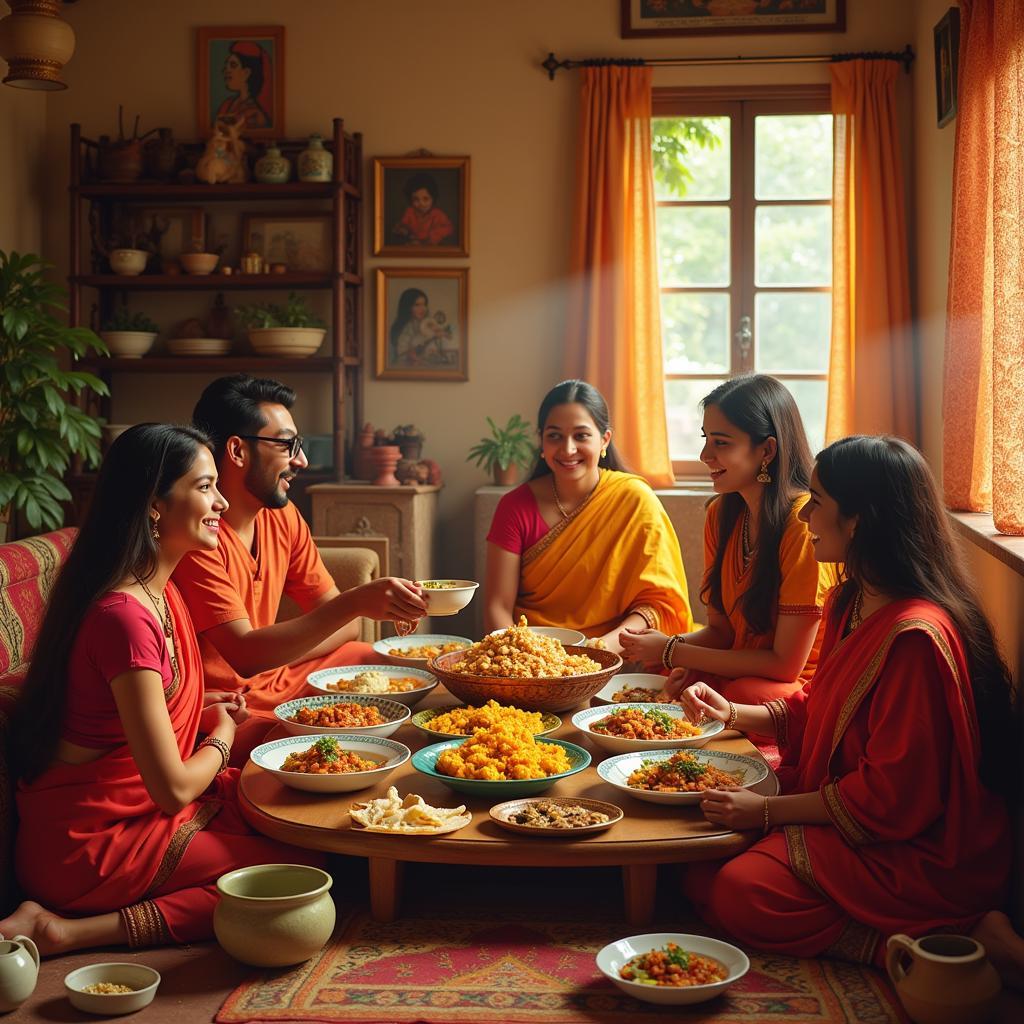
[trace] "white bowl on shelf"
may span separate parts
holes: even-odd
[[[248,328],[249,340],[255,352],[264,356],[297,358],[311,356],[318,351],[326,333],[325,328]]]
[[[109,263],[114,274],[125,276],[137,276],[141,274],[146,266],[150,255],[147,251],[127,248],[119,248],[110,251],[108,258]]]
[[[137,359],[143,357],[152,347],[157,336],[154,332],[116,330],[100,331],[100,336],[105,343],[112,357]]]
[[[220,257],[218,253],[200,253],[193,252],[180,254],[178,261],[186,273],[199,276],[205,276],[211,274],[216,267]]]
[[[231,339],[215,338],[175,338],[168,340],[167,345],[168,350],[172,355],[187,357],[210,357],[227,355],[230,351],[232,344]]]

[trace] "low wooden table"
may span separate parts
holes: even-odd
[[[566,712],[555,736],[588,748],[594,760],[586,770],[554,784],[549,795],[586,797],[614,803],[623,808],[626,816],[609,830],[575,839],[521,835],[502,829],[489,818],[489,801],[454,792],[442,783],[416,771],[409,761],[373,788],[334,796],[304,793],[285,786],[250,762],[242,772],[239,792],[242,812],[253,827],[265,835],[300,847],[369,858],[371,914],[376,921],[392,921],[397,916],[401,899],[402,873],[404,862],[543,867],[622,866],[626,916],[631,925],[645,926],[653,919],[658,864],[722,858],[742,851],[757,838],[757,833],[739,833],[710,824],[696,807],[676,807],[642,801],[627,795],[599,779],[594,766],[608,755],[570,724],[572,712]],[[456,806],[464,802],[473,815],[472,822],[457,832],[439,836],[389,835],[350,828],[349,804],[382,796],[392,784],[402,795],[414,791],[435,806]],[[734,733],[725,733],[707,746],[761,759],[750,741]],[[391,737],[415,750],[435,742],[407,722]],[[452,704],[454,699],[441,685],[415,709]],[[778,792],[777,778],[769,769],[769,776],[753,790],[769,796]]]

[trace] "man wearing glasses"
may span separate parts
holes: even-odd
[[[252,717],[238,732],[231,761],[240,762],[272,726],[274,706],[301,695],[307,674],[323,667],[373,662],[372,647],[358,642],[359,618],[415,621],[426,613],[420,588],[410,581],[388,576],[340,593],[323,563],[304,520],[287,496],[293,478],[308,464],[291,411],[296,394],[280,382],[239,374],[217,379],[205,389],[193,413],[193,424],[212,439],[219,475],[217,486],[229,506],[221,515],[218,549],[191,552],[179,564],[173,579],[185,597],[200,641],[207,692],[243,691]],[[284,622],[276,622],[283,593],[295,600],[304,614]]]

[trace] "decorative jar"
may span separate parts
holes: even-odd
[[[266,153],[255,162],[254,173],[255,180],[260,183],[269,184],[283,184],[289,180],[291,165],[290,160],[282,154],[277,144],[272,142],[267,145]]]
[[[0,941],[0,1013],[6,1013],[14,1010],[34,991],[37,981],[40,963],[39,953],[33,941],[24,935],[16,935],[13,939]]]
[[[310,136],[308,148],[299,154],[297,163],[298,179],[305,182],[331,182],[333,167],[333,156],[331,152],[323,147],[322,136],[315,133]]]

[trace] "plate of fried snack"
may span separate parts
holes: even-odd
[[[301,735],[343,732],[387,737],[393,734],[411,715],[411,710],[407,705],[386,698],[360,694],[346,696],[325,694],[317,696],[301,698],[280,704],[274,710],[275,717],[291,735]]]
[[[383,697],[413,707],[439,684],[433,674],[422,669],[401,667],[389,664],[361,665],[325,668],[307,675],[307,684],[313,689],[325,694],[330,694],[346,699],[354,696],[365,695]]]
[[[352,803],[350,811],[353,828],[365,831],[399,835],[440,835],[454,832],[468,824],[472,819],[472,815],[463,804],[453,808],[440,808],[431,806],[418,794],[410,793],[402,798],[393,785],[388,790],[386,796],[363,802]]]
[[[407,746],[387,738],[345,733],[316,736],[293,736],[270,741],[256,747],[250,754],[250,760],[257,766],[269,772],[285,785],[301,791],[336,793],[364,789],[380,782],[410,758],[411,752]]]
[[[604,705],[622,703],[671,703],[663,691],[668,680],[664,675],[649,673],[620,673],[615,676],[592,697],[592,705]]]
[[[393,665],[424,669],[432,659],[441,655],[466,650],[472,645],[472,641],[465,637],[441,634],[413,634],[402,637],[398,636],[385,638],[377,641],[373,644],[373,651],[385,661]]]
[[[616,805],[608,802],[576,797],[542,797],[534,799],[509,800],[490,808],[490,818],[502,828],[522,834],[571,838],[603,831],[610,828],[623,818],[623,811]]]
[[[547,735],[561,727],[563,721],[554,714],[523,710],[515,707],[502,705],[492,699],[479,706],[465,705],[426,709],[418,712],[412,716],[411,723],[427,735],[440,740],[471,735],[477,728],[489,728],[507,721],[522,725],[536,736]]]
[[[650,802],[682,805],[699,804],[703,791],[737,786],[747,788],[758,784],[768,776],[769,770],[765,762],[746,756],[719,750],[662,749],[616,755],[601,762],[596,768],[600,778],[633,797]]]
[[[716,719],[699,725],[691,723],[682,707],[676,704],[633,703],[588,708],[572,716],[572,723],[605,751],[616,754],[637,751],[703,746],[715,735],[723,731],[724,724]]]

